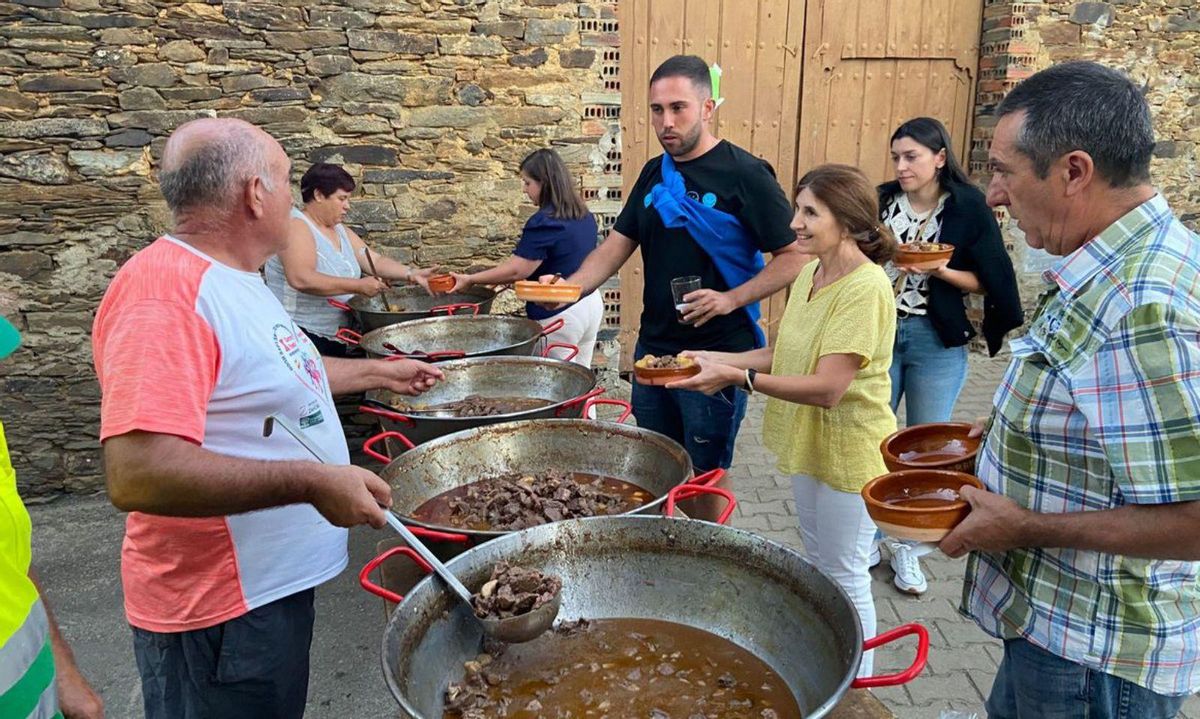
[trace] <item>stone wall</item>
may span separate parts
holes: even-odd
[[[977,101],[970,169],[979,183],[987,183],[987,150],[995,123],[993,111],[1006,92],[1019,81],[1053,63],[1078,59],[1094,60],[1123,70],[1140,83],[1144,82],[1154,121],[1157,142],[1151,169],[1154,182],[1186,225],[1200,232],[1200,8],[1194,0],[1115,0],[1111,2],[1075,2],[1067,0],[985,0]],[[1040,274],[1052,258],[1027,248],[1018,230],[1005,226],[1006,238],[1017,269],[1026,306],[1031,308],[1041,288]]]
[[[1156,136],[1152,173],[1155,184],[1170,201],[1177,214],[1192,230],[1200,229],[1200,51],[1200,5],[1193,0],[1128,0],[1110,3],[1100,2],[1049,3],[1035,16],[1031,31],[1041,44],[1038,55],[1039,67],[1069,59],[1093,60],[1124,69],[1145,87],[1154,120]]]
[[[610,225],[620,205],[619,57],[614,0],[344,0],[323,5],[292,0],[181,3],[156,0],[0,0],[0,313],[17,321],[25,335],[25,348],[0,366],[0,408],[25,496],[92,490],[101,485],[97,437],[98,391],[91,370],[89,331],[95,307],[115,268],[167,227],[165,211],[150,174],[167,133],[181,122],[197,116],[234,116],[259,124],[280,139],[300,173],[313,161],[343,162],[361,184],[350,220],[371,244],[406,261],[458,267],[506,256],[530,207],[522,202],[515,164],[532,148],[552,144],[566,157],[603,229]],[[976,117],[969,165],[983,183],[995,103],[1019,80],[1057,60],[1088,57],[1123,67],[1147,86],[1159,138],[1153,169],[1156,182],[1188,225],[1200,230],[1200,13],[1193,0],[1120,0],[1097,2],[985,0]],[[1033,301],[1045,259],[1005,228],[1026,301]],[[596,361],[614,363],[618,352],[609,336]]]
[[[620,177],[608,154],[618,144],[614,0],[347,0],[343,2],[166,2],[158,0],[20,0],[0,4],[0,312],[18,323],[25,337],[24,348],[0,366],[0,409],[25,497],[101,487],[97,389],[91,366],[89,332],[95,308],[116,267],[166,229],[167,216],[151,174],[166,137],[179,123],[200,116],[235,116],[259,125],[279,139],[293,160],[297,178],[312,161],[342,162],[360,182],[350,219],[370,244],[405,261],[459,267],[506,257],[531,209],[521,193],[516,164],[530,150],[552,144],[564,155],[598,213],[611,213],[610,188],[619,191]]]

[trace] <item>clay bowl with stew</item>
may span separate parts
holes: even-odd
[[[582,285],[559,282],[552,284],[546,284],[534,281],[522,280],[514,283],[515,296],[522,301],[541,303],[574,303],[580,299],[582,292]]]
[[[436,294],[443,294],[451,291],[455,285],[455,278],[449,274],[442,274],[429,277],[428,282],[428,286],[430,291]]]
[[[900,245],[893,260],[894,265],[914,271],[923,272],[932,270],[949,259],[953,253],[954,247],[949,244],[942,243],[914,242]]]
[[[983,490],[983,484],[975,477],[966,473],[941,470],[917,469],[889,473],[871,481],[861,491],[869,515],[883,533],[897,539],[925,542],[938,542],[965,518],[970,510],[969,504],[959,497],[959,490],[967,485]]]
[[[898,431],[884,439],[880,447],[886,467],[892,472],[910,469],[941,469],[973,474],[980,441],[979,437],[972,438],[968,436],[972,427],[970,423],[946,422],[914,425]]]
[[[644,385],[659,386],[694,376],[700,372],[701,368],[695,361],[689,358],[676,358],[677,366],[669,367],[651,367],[646,364],[648,359],[654,359],[649,355],[635,362],[634,371],[635,380],[639,383]]]

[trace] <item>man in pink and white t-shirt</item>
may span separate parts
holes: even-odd
[[[389,486],[369,470],[352,466],[331,395],[381,387],[408,394],[421,393],[442,375],[426,363],[322,358],[262,281],[256,270],[286,242],[290,204],[288,159],[280,145],[264,132],[236,119],[202,119],[182,125],[164,147],[159,179],[175,229],[132,257],[114,278],[97,313],[93,337],[95,363],[102,390],[101,430],[111,502],[129,513],[122,553],[123,588],[148,717],[300,717],[306,701],[315,586],[337,575],[348,564],[346,526],[384,524],[383,506],[391,503]],[[321,465],[286,431],[262,437],[264,417],[278,412],[336,463]]]

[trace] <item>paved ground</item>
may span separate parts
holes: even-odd
[[[927,672],[905,687],[874,690],[900,719],[937,719],[943,710],[956,710],[984,718],[983,701],[989,691],[1002,653],[1001,645],[957,612],[961,591],[965,559],[953,560],[937,552],[922,559],[930,590],[919,599],[902,594],[891,585],[892,573],[886,557],[873,572],[873,587],[880,631],[908,622],[921,622],[931,630],[931,647]],[[732,524],[797,547],[802,547],[789,481],[775,470],[773,455],[761,443],[762,400],[753,403],[739,437],[733,479],[740,504]],[[1003,358],[989,359],[972,354],[968,382],[955,409],[955,420],[969,421],[990,413],[993,395],[1008,361]],[[898,648],[876,651],[876,672],[898,671],[911,663],[913,643],[898,643]],[[1200,718],[1200,698],[1192,697],[1185,705],[1183,717]]]
[[[109,718],[140,717],[140,694],[127,628],[122,619],[118,559],[123,520],[103,497],[67,500],[31,507],[34,523],[34,561],[67,637],[72,642],[83,669],[106,699]],[[930,588],[922,598],[911,598],[894,591],[886,559],[875,571],[874,591],[881,630],[909,621],[921,621],[933,630],[929,669],[909,686],[876,691],[900,718],[938,719],[944,709],[982,713],[982,698],[989,689],[1000,655],[999,645],[956,612],[964,562],[935,554],[924,560]],[[395,706],[382,681],[379,665],[379,641],[383,620],[381,603],[357,588],[356,571],[349,571],[320,589],[308,718],[395,717]],[[741,502],[734,524],[797,547],[801,546],[789,481],[775,471],[773,457],[761,445],[762,400],[753,403],[741,433],[732,476]],[[973,357],[968,384],[956,410],[956,418],[970,419],[987,413],[1005,361]],[[357,570],[371,555],[374,543],[387,535],[362,528],[351,533],[351,570]],[[912,657],[909,644],[877,652],[876,669],[886,671],[905,667]],[[1184,708],[1186,717],[1200,719],[1200,701],[1193,697]]]

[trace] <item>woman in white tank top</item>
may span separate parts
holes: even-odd
[[[327,303],[328,297],[345,301],[353,295],[376,296],[386,288],[381,280],[364,274],[371,271],[365,255],[366,245],[356,233],[341,224],[350,206],[350,194],[356,186],[353,179],[341,166],[325,163],[311,165],[300,180],[303,209],[293,209],[287,248],[269,260],[265,267],[266,283],[295,321],[313,341],[324,356],[345,356],[346,347],[333,338],[339,328],[350,324],[350,316]],[[375,268],[384,279],[418,283],[428,291],[427,280],[432,271],[415,269],[379,254],[372,254]]]

